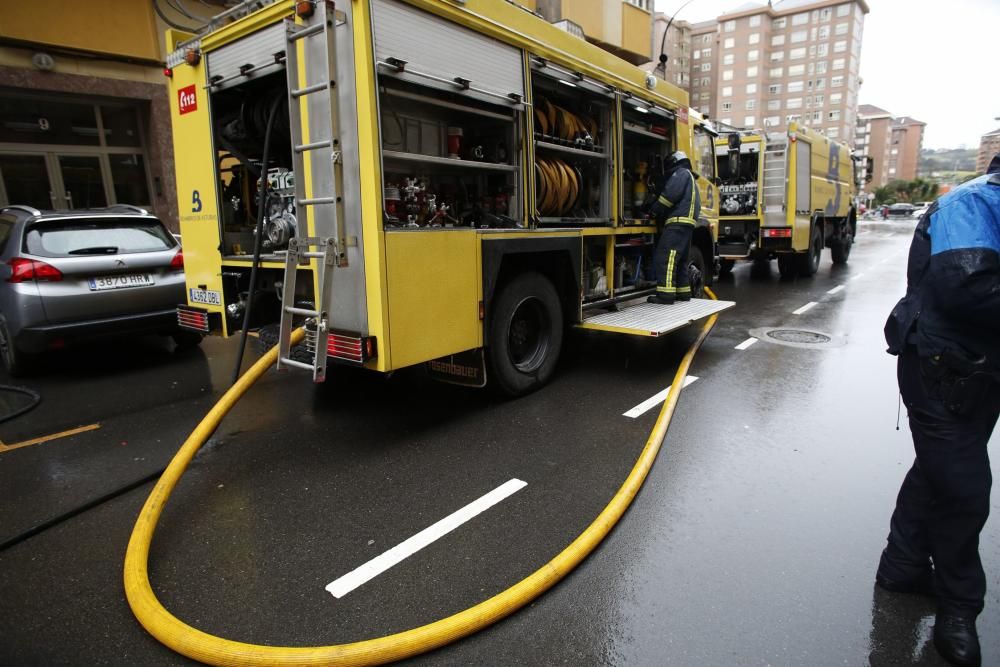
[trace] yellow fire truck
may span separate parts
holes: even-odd
[[[718,206],[713,132],[709,123],[687,107],[687,93],[550,24],[518,5],[497,0],[355,0],[341,3],[252,0],[232,7],[196,34],[168,32],[171,107],[189,302],[177,311],[181,325],[206,332],[230,335],[246,320],[278,339],[280,366],[305,367],[320,382],[330,360],[384,372],[424,363],[436,378],[478,387],[489,381],[507,394],[520,394],[545,382],[553,372],[566,325],[647,336],[659,336],[726,307],[727,303],[700,299],[666,308],[637,301],[653,288],[651,261],[656,227],[642,212],[666,157],[678,149],[687,151],[700,178],[702,217],[695,231],[690,272],[695,290],[712,281]],[[303,323],[308,333],[302,346],[290,347],[290,330]]]
[[[823,248],[830,247],[833,263],[847,263],[856,232],[855,196],[858,181],[849,147],[793,121],[786,132],[734,131],[715,140],[719,171],[720,211],[719,252],[721,273],[732,271],[735,260],[748,258],[764,262],[776,257],[781,277],[814,275],[818,269]]]

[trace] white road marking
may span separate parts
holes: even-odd
[[[860,273],[856,275],[851,277],[849,280],[853,281],[861,278],[866,274],[862,273]]]
[[[751,337],[734,347],[734,349],[739,350],[744,350],[748,348],[757,342],[758,342],[758,339],[754,337]]]
[[[839,285],[827,291],[827,294],[835,294],[845,289],[845,285]]]
[[[652,408],[663,403],[669,394],[670,387],[667,388],[624,413],[623,416],[633,418],[637,418],[648,411]],[[695,376],[686,376],[682,387],[687,387],[699,378]]]
[[[799,315],[804,313],[812,308],[817,305],[817,302],[809,302],[803,306],[793,312],[792,314]]]
[[[364,564],[327,585],[325,589],[337,598],[342,597],[470,520],[525,487],[527,483],[517,479],[512,479],[468,505],[441,520]]]

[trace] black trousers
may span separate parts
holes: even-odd
[[[987,445],[1000,413],[1000,386],[994,382],[977,399],[968,414],[959,415],[948,410],[940,398],[940,383],[928,369],[928,361],[920,359],[911,346],[898,359],[898,380],[903,401],[907,408],[916,457],[899,490],[896,507],[891,519],[887,546],[882,555],[879,570],[882,575],[900,583],[910,580],[934,562],[939,611],[976,616],[983,610],[986,581],[979,553],[979,534],[989,515],[992,480]]]
[[[653,261],[658,294],[667,297],[691,295],[688,259],[693,230],[693,226],[685,223],[668,223],[664,225],[655,249]]]

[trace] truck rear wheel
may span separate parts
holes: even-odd
[[[846,264],[853,245],[853,236],[851,228],[849,224],[845,222],[838,239],[831,246],[831,255],[833,263],[838,264]]]
[[[705,263],[703,255],[700,249],[695,246],[691,246],[689,253],[689,278],[691,290],[691,294],[693,298],[702,298],[704,295],[705,279]]]
[[[719,277],[726,276],[732,273],[735,265],[735,260],[731,259],[719,259]]]
[[[798,272],[798,256],[790,253],[786,253],[784,254],[779,254],[777,260],[779,272],[782,279],[792,279]]]
[[[538,388],[551,378],[560,353],[563,334],[563,316],[557,292],[549,280],[538,272],[527,272],[516,277],[503,287],[496,298],[490,322],[487,355],[490,368],[489,383],[505,395],[518,396]]]
[[[822,230],[818,224],[813,224],[811,233],[809,249],[805,253],[798,255],[799,263],[799,274],[804,277],[809,277],[815,274],[818,270],[820,262],[823,245],[823,241]]]

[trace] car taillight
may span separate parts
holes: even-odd
[[[183,251],[179,249],[171,260],[169,267],[173,270],[184,270],[184,264]]]
[[[20,257],[15,257],[8,261],[8,264],[11,268],[11,275],[6,281],[12,283],[18,283],[35,280],[40,281],[49,281],[54,282],[61,281],[63,277],[62,273],[54,267],[44,262]]]

